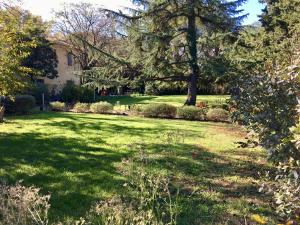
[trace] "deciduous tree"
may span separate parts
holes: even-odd
[[[88,3],[82,3],[80,4],[65,4],[62,10],[56,12],[56,17],[55,30],[57,33],[58,39],[66,43],[69,51],[74,57],[76,61],[80,66],[82,70],[88,70],[96,66],[101,66],[103,62],[102,57],[95,57],[94,50],[88,46],[92,45],[96,48],[104,50],[110,53],[113,51],[114,31],[113,33],[114,25],[113,21],[106,17],[106,15],[98,8]]]
[[[35,38],[28,39],[28,33],[30,33],[32,28],[32,21],[22,22],[22,13],[20,9],[13,7],[8,8],[2,8],[0,11],[0,77],[0,95],[7,96],[15,94],[24,89],[29,78],[29,74],[33,71],[31,69],[22,65],[22,63],[30,54],[32,48],[36,47],[36,42]]]

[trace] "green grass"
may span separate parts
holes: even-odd
[[[58,113],[44,113],[27,116],[11,117],[4,124],[0,124],[0,178],[7,180],[11,183],[22,180],[25,185],[34,185],[41,187],[42,193],[51,193],[51,206],[50,215],[51,221],[62,221],[67,224],[85,214],[94,202],[114,195],[123,193],[124,178],[117,169],[122,159],[131,157],[135,152],[131,144],[143,142],[148,144],[147,152],[158,161],[159,169],[174,173],[181,187],[181,213],[179,217],[179,224],[239,224],[252,213],[268,216],[272,214],[261,194],[258,193],[258,172],[267,169],[264,152],[259,149],[239,148],[234,142],[244,140],[244,133],[237,127],[230,124],[173,120],[148,119],[137,117],[128,117],[88,114]],[[167,143],[165,136],[168,132],[178,130],[186,135],[183,142]]]
[[[182,106],[186,100],[186,96],[184,95],[167,95],[165,96],[117,96],[99,97],[100,102],[101,101],[107,101],[113,104],[115,104],[118,102],[122,105],[145,104],[154,103],[165,103],[172,104],[178,106]],[[215,103],[220,103],[225,102],[228,97],[229,99],[229,96],[225,95],[201,95],[197,96],[197,101],[206,101],[210,104]]]

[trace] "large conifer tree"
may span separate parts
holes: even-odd
[[[214,48],[208,51],[208,55],[203,54],[201,46],[197,43],[200,37],[209,35],[214,36],[218,33],[223,35],[235,32],[238,28],[243,18],[242,11],[238,9],[244,0],[227,1],[219,0],[214,1],[198,0],[134,0],[133,2],[138,7],[129,10],[129,13],[115,12],[105,10],[110,16],[114,16],[119,25],[118,32],[127,41],[128,45],[125,56],[115,55],[108,56],[111,61],[98,70],[98,77],[96,70],[86,72],[92,80],[103,80],[103,77],[111,76],[112,72],[111,68],[115,68],[119,65],[116,75],[132,73],[135,79],[146,81],[150,81],[157,80],[167,82],[182,81],[187,82],[188,90],[186,105],[195,105],[197,93],[197,86],[199,78],[203,76],[203,57],[207,58],[212,55],[217,55],[218,50]],[[97,51],[96,47],[91,45],[90,47]],[[101,51],[98,52],[105,54]]]
[[[138,56],[136,60],[143,63],[143,73],[152,78],[165,81],[186,81],[188,84],[188,93],[186,105],[196,105],[197,87],[199,77],[204,76],[203,71],[203,63],[200,59],[202,55],[202,49],[197,40],[208,33],[212,34],[234,32],[239,26],[242,19],[241,12],[238,8],[244,1],[240,0],[228,2],[224,1],[179,0],[165,1],[134,1],[144,6],[145,10],[137,11],[135,16],[128,18],[130,22],[137,20],[138,26],[129,26],[129,29],[134,29],[136,37],[135,42],[140,47],[136,49],[138,53],[132,56]],[[216,49],[212,48],[209,55],[212,55]]]

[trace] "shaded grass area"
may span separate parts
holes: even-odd
[[[63,221],[65,225],[84,215],[95,201],[107,198],[117,194],[123,194],[124,177],[118,172],[118,168],[123,158],[130,158],[135,152],[134,143],[145,143],[149,154],[157,163],[149,169],[171,172],[174,176],[175,182],[179,184],[181,188],[179,224],[238,224],[248,218],[250,214],[255,213],[267,216],[273,215],[262,197],[257,190],[259,178],[257,172],[267,169],[264,152],[259,149],[240,149],[234,142],[244,140],[244,134],[239,128],[229,124],[218,123],[165,120],[89,114],[55,113],[44,113],[29,116],[9,118],[4,124],[0,124],[0,177],[12,183],[22,179],[25,185],[35,185],[41,188],[43,193],[51,193],[51,206],[50,215],[52,221]],[[179,140],[168,140],[171,133]]]
[[[98,98],[99,101],[106,101],[112,103],[110,104],[115,104],[118,102],[122,105],[144,104],[157,103],[165,103],[172,104],[178,106],[182,106],[186,100],[186,96],[184,95],[166,95],[164,96],[103,96]],[[200,95],[198,96],[197,97],[197,101],[205,101],[211,104],[223,103],[224,102],[230,97],[226,95]]]

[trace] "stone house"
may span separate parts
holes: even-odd
[[[48,86],[48,88],[50,92],[51,93],[55,92],[55,94],[59,93],[68,81],[72,81],[76,84],[80,85],[80,77],[76,76],[75,72],[80,70],[80,67],[78,63],[74,60],[74,56],[72,54],[69,50],[67,43],[65,43],[61,41],[52,41],[52,46],[55,51],[56,51],[58,62],[57,69],[58,73],[58,77],[53,79],[45,78],[43,78],[43,83]]]

